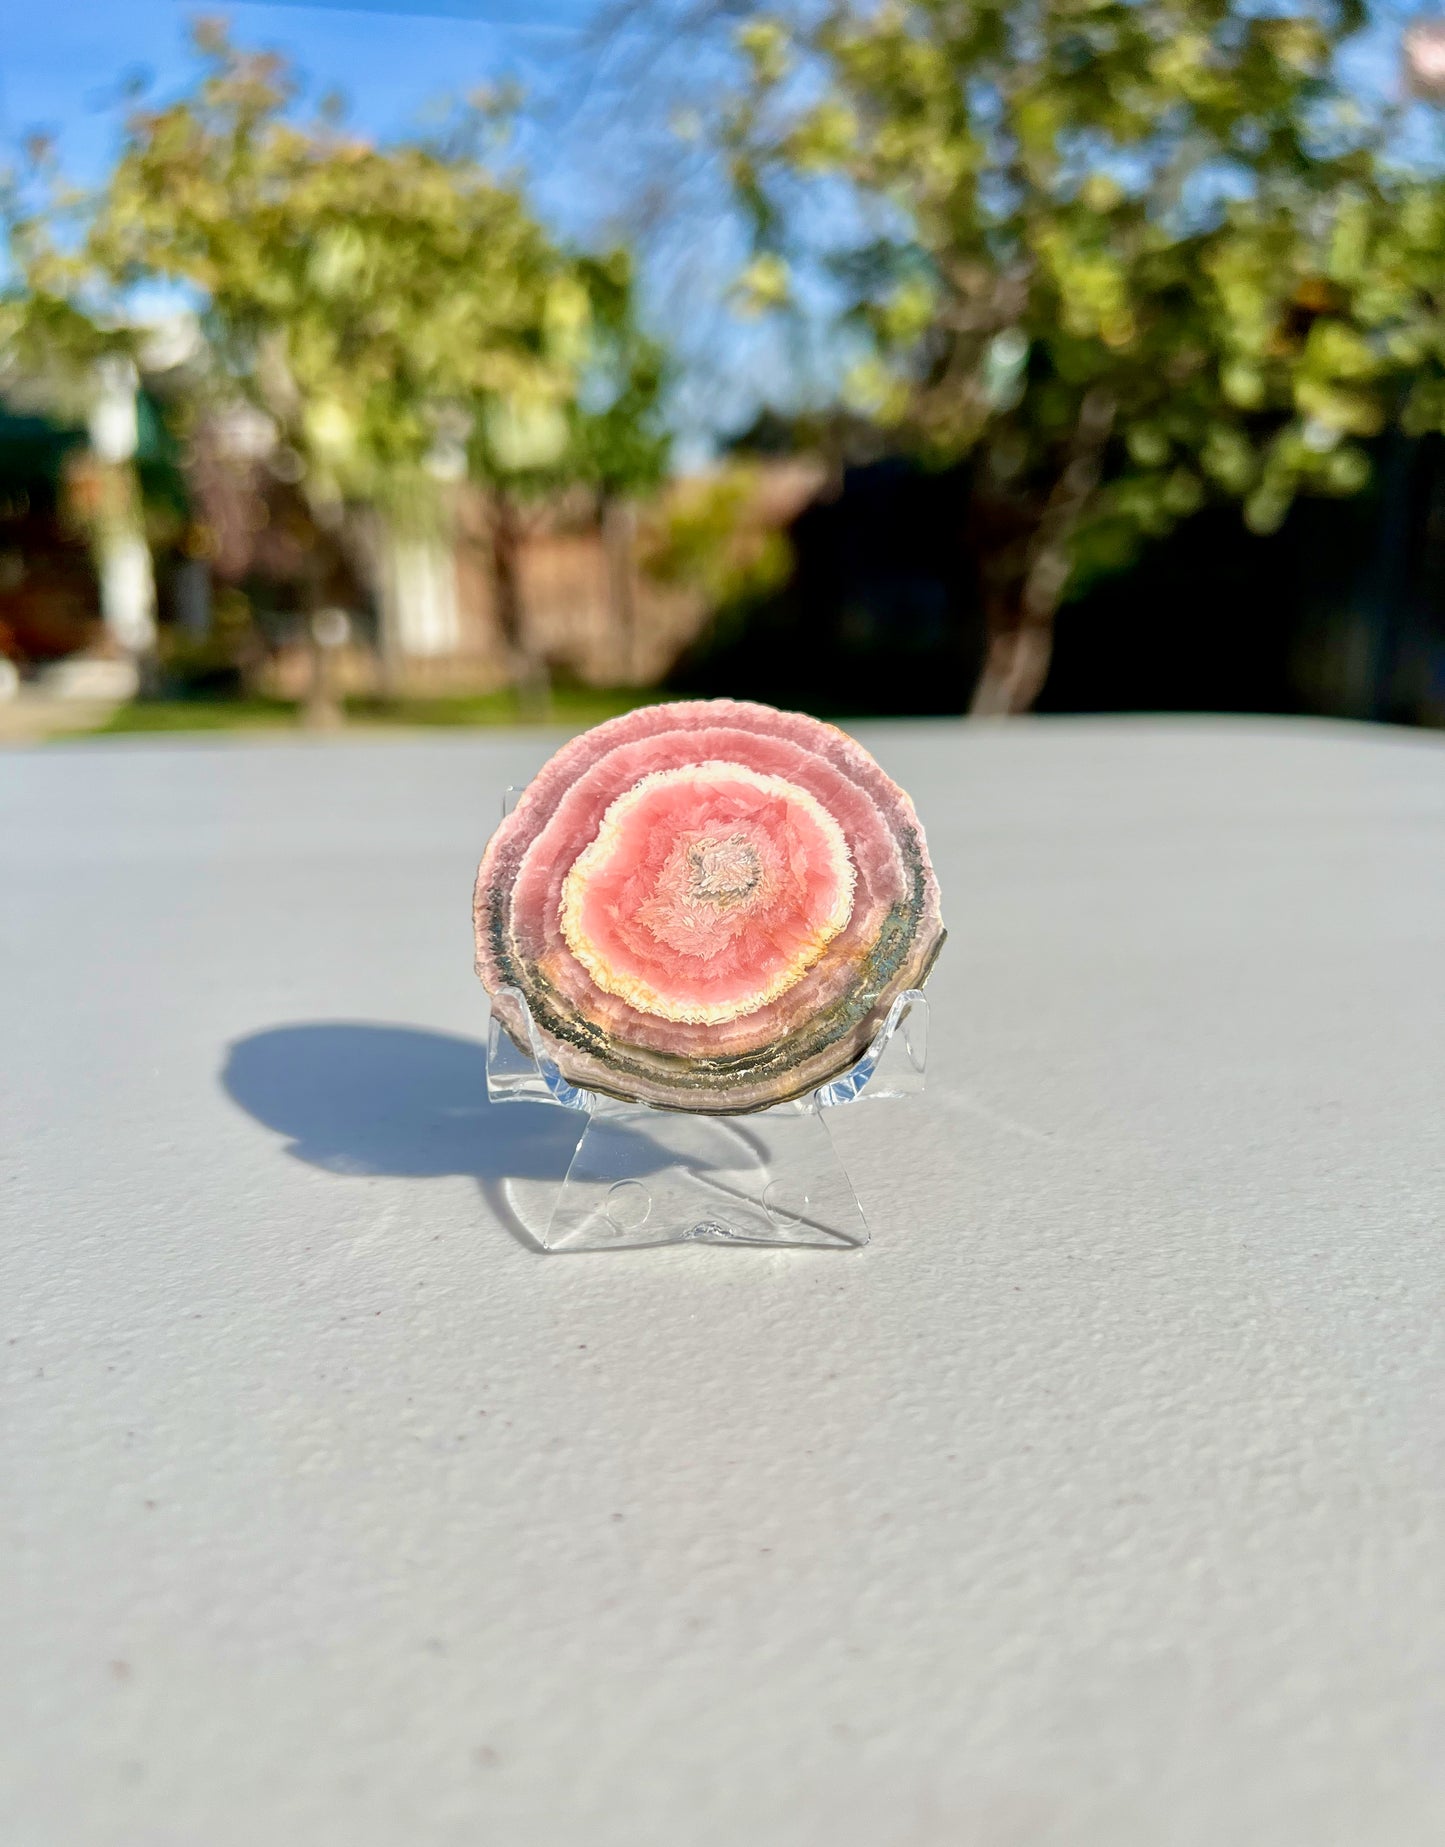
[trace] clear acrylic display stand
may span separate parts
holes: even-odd
[[[544,1049],[522,996],[515,989],[504,991],[526,1029],[527,1049],[520,1049],[493,1012],[488,1035],[487,1084],[490,1102],[542,1102],[579,1113],[586,1122],[565,1177],[534,1236],[547,1251],[621,1248],[684,1242],[773,1247],[859,1248],[869,1241],[867,1222],[834,1147],[827,1119],[841,1106],[918,1094],[924,1087],[928,1009],[921,990],[900,993],[868,1048],[847,1072],[794,1101],[740,1116],[683,1112],[623,1101],[570,1085]],[[517,792],[509,789],[504,813],[514,805]]]

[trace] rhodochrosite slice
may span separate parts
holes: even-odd
[[[846,1070],[865,1048],[897,992],[924,980],[943,940],[937,887],[913,804],[858,743],[819,721],[753,703],[708,701],[649,707],[608,722],[575,739],[551,759],[489,842],[477,877],[475,915],[478,971],[507,1030],[523,1041],[524,1023],[507,990],[519,991],[562,1074],[577,1085],[652,1104],[699,1111],[746,1112],[800,1095]]]

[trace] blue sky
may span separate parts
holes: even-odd
[[[100,174],[113,141],[117,87],[127,72],[146,71],[161,94],[183,81],[188,67],[185,37],[187,21],[208,10],[228,17],[238,41],[281,48],[321,88],[336,84],[350,97],[356,122],[383,137],[405,132],[439,96],[460,93],[509,71],[535,88],[545,88],[573,50],[597,0],[399,0],[386,10],[378,3],[342,6],[337,0],[302,6],[286,3],[199,5],[170,0],[0,0],[0,133],[10,145],[34,127],[57,133],[68,170],[84,180]]]
[[[354,123],[384,140],[417,127],[439,100],[509,76],[519,80],[537,103],[516,146],[543,214],[566,235],[595,239],[637,213],[654,185],[669,203],[648,246],[647,294],[653,319],[679,352],[685,381],[674,416],[686,450],[700,455],[711,432],[745,424],[760,401],[807,397],[827,346],[772,325],[739,323],[727,310],[728,287],[745,257],[738,225],[727,217],[710,177],[665,128],[669,102],[685,88],[716,88],[717,61],[693,43],[670,48],[653,40],[629,88],[595,82],[579,106],[585,72],[597,73],[596,28],[610,0],[348,0],[318,0],[308,6],[268,0],[0,0],[0,142],[8,155],[32,129],[54,134],[66,173],[83,183],[100,178],[114,144],[121,87],[128,74],[144,72],[161,96],[185,82],[190,65],[185,28],[198,13],[223,13],[240,43],[282,49],[318,93],[335,86],[349,98]],[[1377,95],[1395,89],[1400,24],[1414,11],[1412,0],[1376,0],[1376,25],[1352,56],[1354,81]],[[1439,117],[1431,117],[1421,136],[1438,147]]]
[[[515,145],[542,213],[562,232],[581,238],[603,237],[638,200],[643,163],[663,171],[680,153],[665,128],[660,90],[618,102],[593,88],[584,107],[577,106],[589,37],[605,0],[406,0],[298,5],[282,0],[198,4],[184,0],[0,0],[0,139],[9,155],[35,129],[54,136],[65,172],[83,184],[100,178],[115,143],[121,91],[128,74],[145,73],[151,94],[162,96],[184,84],[190,67],[186,22],[206,12],[224,15],[239,43],[282,50],[305,77],[313,94],[337,87],[348,99],[354,124],[384,140],[414,130],[440,101],[506,77],[518,79],[537,105]],[[726,309],[727,288],[743,257],[736,232],[716,214],[655,249],[647,280],[653,318],[682,352],[687,378],[675,416],[686,447],[706,447],[708,432],[746,420],[758,400],[781,390],[790,365],[774,331],[736,326]]]

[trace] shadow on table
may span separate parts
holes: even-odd
[[[583,1115],[545,1105],[521,1102],[493,1105],[486,1095],[486,1049],[480,1042],[419,1029],[366,1023],[316,1022],[270,1028],[231,1044],[220,1077],[230,1097],[258,1121],[289,1139],[288,1154],[334,1174],[420,1178],[462,1174],[474,1177],[510,1232],[529,1248],[539,1249],[537,1215],[547,1190],[525,1182],[561,1184],[585,1123]]]

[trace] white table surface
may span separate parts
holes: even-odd
[[[842,1144],[875,1229],[866,1253],[699,1249],[538,1257],[505,1226],[501,1177],[554,1171],[573,1120],[526,1104],[488,1111],[482,1093],[483,1002],[470,970],[468,887],[503,784],[530,774],[547,750],[536,735],[299,744],[90,744],[0,757],[0,1363],[0,1841],[16,1847],[1226,1847],[1436,1847],[1445,1837],[1445,1185],[1445,742],[1423,736],[1277,721],[865,726],[860,733],[919,800],[954,936],[935,978],[929,1095],[850,1111]]]

